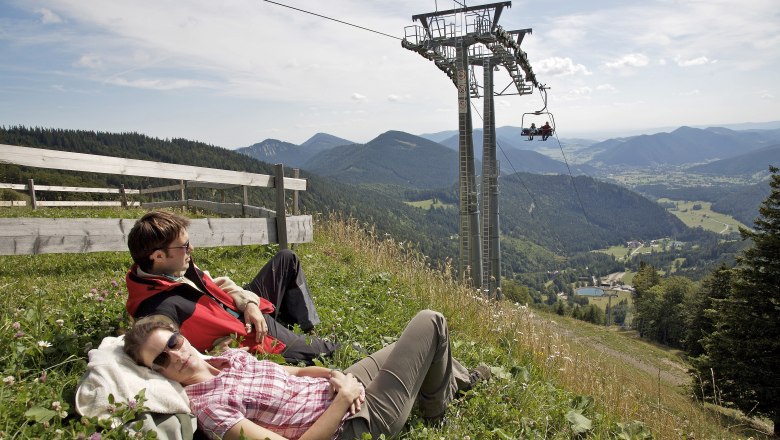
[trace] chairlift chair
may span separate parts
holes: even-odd
[[[542,84],[539,88],[543,100],[544,106],[541,110],[523,113],[521,119],[521,134],[528,137],[528,141],[532,141],[534,136],[541,136],[540,140],[545,141],[555,133],[555,122],[553,114],[547,110],[547,94],[546,90],[549,88]],[[534,128],[525,125],[525,120],[527,115],[532,115],[536,116],[547,115],[547,122],[550,123],[550,130],[542,130],[542,127],[536,127],[534,124]]]
[[[540,140],[545,141],[555,133],[555,122],[553,114],[547,111],[537,111],[533,112],[522,113],[521,124],[522,129],[521,134],[528,137],[527,141],[532,141],[534,136],[540,136]],[[536,126],[533,128],[525,125],[525,117],[528,115],[532,115],[536,116],[545,115],[547,116],[547,120],[550,124],[550,129],[547,133],[543,133],[542,126]]]

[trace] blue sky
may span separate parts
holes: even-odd
[[[162,138],[181,137],[229,148],[244,147],[271,137],[299,144],[319,131],[363,143],[390,129],[418,134],[457,129],[457,90],[431,62],[401,47],[398,40],[335,23],[259,0],[121,0],[0,0],[0,124],[140,133]],[[652,132],[682,125],[709,125],[780,120],[780,2],[772,0],[723,1],[719,0],[535,1],[514,1],[499,20],[504,29],[534,28],[522,44],[540,81],[550,86],[549,108],[554,114],[559,136],[603,138],[617,134]],[[284,0],[280,2],[402,37],[412,15],[455,7],[451,0],[407,0],[385,1],[345,0]],[[519,126],[522,113],[541,108],[540,95],[496,97],[497,126]],[[503,71],[495,76],[497,90],[510,82]],[[475,113],[475,128],[482,123]],[[481,110],[482,100],[473,102]]]

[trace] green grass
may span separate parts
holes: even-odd
[[[425,200],[409,202],[405,202],[407,205],[428,210],[432,208],[456,208],[456,206],[452,204],[447,204],[435,199],[429,199]]]
[[[666,364],[680,364],[678,354],[638,341],[635,337],[553,315],[541,314],[510,303],[487,301],[450,277],[451,268],[433,269],[430,261],[392,240],[383,240],[353,222],[341,222],[330,219],[315,221],[315,242],[298,247],[322,321],[319,334],[340,341],[344,347],[327,365],[344,368],[361,356],[355,345],[372,351],[394,340],[417,310],[429,308],[444,312],[451,329],[453,352],[468,367],[484,361],[492,366],[497,379],[481,385],[451,406],[447,424],[440,428],[425,427],[414,412],[402,437],[408,439],[543,439],[640,439],[652,432],[655,438],[737,438],[749,436],[766,438],[730,421],[722,423],[719,415],[691,402],[685,389],[658,380],[653,368],[666,372]],[[124,274],[131,261],[125,252],[0,257],[0,355],[5,383],[0,392],[0,438],[74,438],[104,429],[103,438],[121,435],[92,421],[79,419],[72,406],[73,391],[86,366],[86,353],[106,336],[118,334],[126,326]],[[275,250],[267,245],[224,248],[197,248],[195,260],[214,274],[228,274],[238,282],[248,281]],[[650,370],[635,367],[632,360],[651,365]]]
[[[683,201],[667,199],[658,199],[658,203],[674,203],[676,207],[668,210],[690,227],[702,227],[703,229],[722,234],[729,234],[737,232],[739,227],[747,228],[747,226],[730,216],[712,211],[710,202],[696,201]],[[695,206],[701,209],[694,209]]]
[[[629,253],[631,249],[626,246],[622,245],[616,245],[618,246],[613,246],[609,248],[593,251],[596,252],[600,252],[608,254],[613,256],[617,259],[622,259],[626,257]]]
[[[632,293],[625,291],[618,291],[614,290],[604,289],[606,293],[612,294],[616,294],[619,296],[611,298],[611,303],[613,307],[623,300],[627,300],[629,305],[633,304],[632,303]],[[589,304],[593,304],[599,306],[602,310],[606,310],[607,306],[609,303],[609,297],[605,296],[600,297],[588,297],[589,301]]]

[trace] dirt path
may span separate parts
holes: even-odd
[[[662,381],[672,386],[684,386],[690,383],[690,378],[687,373],[687,369],[684,365],[665,358],[660,358],[655,362],[650,362],[612,348],[590,336],[585,336],[577,334],[573,331],[558,324],[554,321],[547,320],[542,324],[554,326],[556,332],[560,334],[564,335],[572,341],[581,344],[585,344],[610,357],[623,362],[643,371],[653,376],[659,376]]]

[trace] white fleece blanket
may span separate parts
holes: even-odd
[[[98,349],[89,350],[88,371],[80,381],[76,393],[76,409],[81,415],[91,417],[97,416],[101,418],[110,416],[108,395],[113,394],[116,402],[127,402],[135,397],[141,389],[145,389],[146,405],[151,412],[167,414],[190,413],[188,398],[182,386],[145,367],[137,365],[132,359],[123,352],[124,336],[104,338]]]

